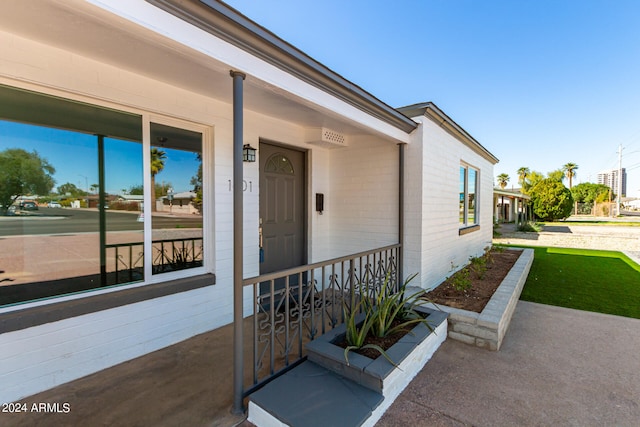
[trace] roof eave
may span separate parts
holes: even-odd
[[[502,196],[519,198],[527,200],[531,200],[531,196],[527,194],[519,192],[500,189],[498,188],[494,188],[493,192],[495,196],[496,195]]]
[[[399,111],[388,105],[307,55],[301,51],[224,3],[214,0],[145,0],[149,3],[217,37],[226,41],[328,93],[380,120],[409,134],[418,127],[417,123]]]
[[[500,160],[496,157],[460,126],[448,116],[438,107],[432,102],[415,104],[397,109],[410,117],[425,116],[432,120],[457,139],[487,160],[496,165]]]

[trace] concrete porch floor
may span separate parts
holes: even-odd
[[[447,340],[381,419],[377,426],[556,425],[604,425],[637,426],[640,414],[640,320],[554,307],[520,301],[500,352],[492,352]],[[70,403],[70,413],[0,413],[0,426],[218,426],[250,426],[243,418],[231,415],[232,391],[232,326],[226,326],[148,355],[22,400],[26,403]]]

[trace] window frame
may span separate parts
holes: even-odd
[[[149,237],[144,240],[144,284],[157,283],[205,274],[210,274],[214,272],[213,242],[214,236],[213,231],[214,218],[210,217],[214,214],[213,203],[213,175],[212,171],[213,165],[213,145],[211,140],[212,132],[210,127],[172,117],[156,114],[148,114],[142,113],[143,149],[144,202],[145,206],[151,206],[151,149],[153,145],[151,139],[151,127],[153,123],[187,130],[200,133],[202,137],[203,203],[202,207],[203,225],[203,266],[158,274],[152,274],[152,220],[151,215],[146,215],[144,222],[144,235]]]
[[[458,201],[459,205],[458,214],[459,235],[463,235],[480,229],[480,225],[479,216],[480,212],[479,199],[480,169],[465,162],[460,162],[459,171],[459,190],[463,190],[458,194],[462,196],[462,200]],[[473,222],[469,222],[470,214],[469,201],[470,194],[474,194],[473,207]],[[469,179],[470,171],[475,172],[475,176],[473,189],[473,193],[470,192],[469,183]],[[460,215],[460,205],[463,204],[462,215]]]
[[[17,301],[0,307],[0,320],[10,313],[22,312],[26,310],[70,304],[74,301],[99,299],[103,310],[105,304],[113,308],[127,303],[115,301],[109,302],[104,299],[126,292],[140,295],[131,299],[139,301],[156,297],[158,292],[167,295],[203,286],[216,285],[215,273],[214,192],[213,126],[158,114],[90,97],[57,90],[52,90],[34,85],[23,86],[12,83],[0,82],[3,86],[27,93],[48,97],[58,98],[63,102],[77,102],[93,107],[140,116],[142,130],[143,168],[145,193],[144,200],[146,206],[150,206],[150,153],[151,143],[150,128],[151,122],[172,126],[197,132],[202,135],[203,201],[202,211],[203,219],[203,238],[204,253],[203,266],[160,274],[151,274],[151,255],[152,235],[151,216],[145,216],[144,221],[145,275],[142,281],[117,284],[112,286],[91,288],[68,294],[53,295],[39,299]],[[171,289],[163,285],[162,290],[154,291],[148,288],[154,288],[162,283],[166,284],[173,283],[177,285]],[[86,130],[75,130],[71,128],[67,130],[86,133]],[[56,127],[49,123],[45,123],[40,126]],[[186,288],[178,284],[187,283]],[[63,318],[72,317],[64,315]]]

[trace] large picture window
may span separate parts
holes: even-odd
[[[131,283],[150,281],[152,276],[179,270],[191,269],[197,273],[204,265],[203,232],[202,133],[154,123],[147,126],[151,141],[143,144],[143,123],[142,116],[7,87],[0,86],[0,306],[15,304]],[[152,162],[146,169],[145,158]]]
[[[461,228],[477,225],[479,222],[477,202],[478,172],[476,169],[467,165],[461,165],[459,171],[459,224]]]

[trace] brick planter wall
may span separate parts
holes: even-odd
[[[495,351],[499,350],[508,327],[534,258],[534,249],[523,249],[522,253],[489,302],[481,313],[454,308],[438,304],[437,308],[449,313],[448,322],[448,336],[453,339],[473,345]],[[427,307],[435,308],[434,304],[426,304]]]

